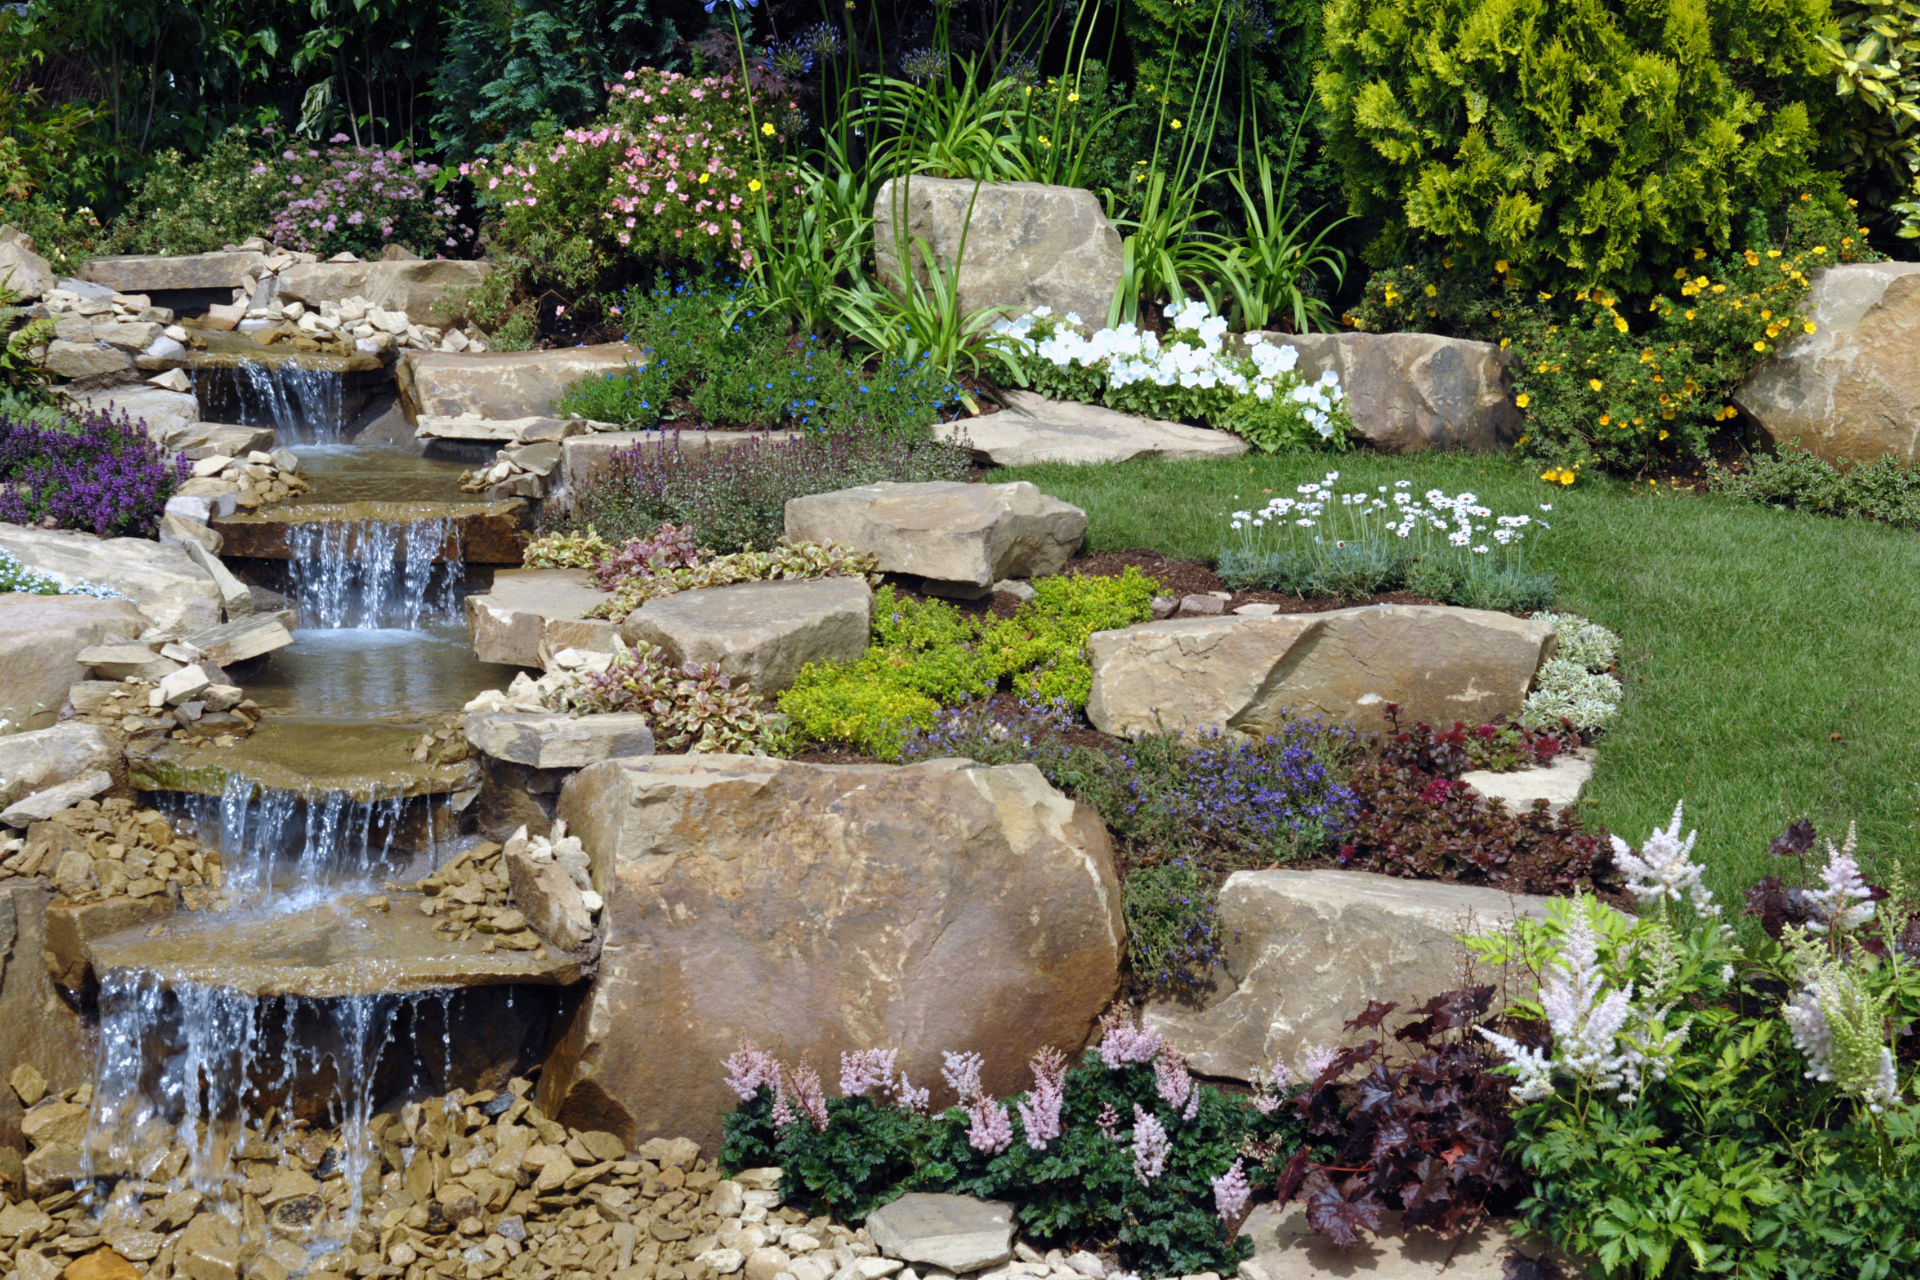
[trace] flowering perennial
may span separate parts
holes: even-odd
[[[1627,889],[1640,903],[1666,905],[1687,898],[1702,916],[1718,917],[1721,910],[1702,881],[1705,868],[1690,857],[1698,832],[1690,832],[1683,842],[1679,837],[1684,801],[1677,803],[1669,829],[1653,831],[1638,854],[1616,835],[1611,837],[1616,863],[1628,878]]]
[[[1148,1186],[1163,1173],[1170,1148],[1168,1132],[1155,1117],[1134,1104],[1134,1133],[1132,1147],[1134,1175],[1141,1185]]]

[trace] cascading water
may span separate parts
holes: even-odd
[[[464,581],[459,524],[442,518],[411,521],[317,521],[293,526],[289,533],[289,576],[303,627],[322,629],[416,629],[431,616],[457,614]]]
[[[241,360],[230,370],[196,372],[196,381],[203,376],[231,377],[231,393],[236,399],[233,420],[243,425],[274,426],[281,444],[333,443],[341,439],[345,424],[344,374],[336,370],[304,368],[293,363]]]

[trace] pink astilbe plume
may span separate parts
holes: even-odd
[[[728,1072],[726,1084],[743,1102],[753,1101],[762,1086],[771,1086],[778,1092],[779,1086],[780,1065],[772,1055],[761,1050],[742,1035],[739,1050],[723,1062]]]
[[[896,1107],[916,1115],[925,1115],[930,1098],[930,1090],[926,1088],[914,1089],[903,1071],[894,1090]]]
[[[1186,1120],[1192,1120],[1197,1111],[1199,1096],[1183,1058],[1169,1046],[1163,1045],[1154,1060],[1157,1090],[1160,1096]]]
[[[1242,1160],[1237,1158],[1231,1168],[1221,1177],[1211,1180],[1218,1214],[1231,1236],[1235,1231],[1243,1217],[1250,1194],[1250,1186],[1245,1175]]]
[[[803,1067],[790,1072],[791,1090],[795,1101],[817,1131],[825,1131],[829,1122],[825,1095],[819,1073],[810,1067]]]
[[[860,1097],[877,1088],[884,1092],[889,1090],[897,1049],[868,1049],[852,1052],[842,1052],[840,1085],[843,1096],[849,1098]]]
[[[1165,1129],[1156,1118],[1135,1104],[1134,1111],[1133,1165],[1136,1177],[1142,1186],[1149,1186],[1164,1170],[1171,1144]]]
[[[1308,1081],[1315,1081],[1338,1059],[1339,1053],[1336,1048],[1322,1045],[1313,1045],[1306,1049],[1303,1061],[1305,1077]]]
[[[1035,1079],[1034,1088],[1025,1100],[1020,1101],[1017,1105],[1028,1145],[1035,1150],[1045,1150],[1051,1141],[1061,1135],[1060,1115],[1064,1101],[1064,1087],[1067,1064],[1064,1055],[1050,1046],[1035,1056],[1030,1065]]]
[[[774,1082],[775,1096],[771,1114],[771,1120],[777,1132],[782,1132],[796,1122],[797,1117],[794,1112],[781,1075],[777,1074]]]
[[[1253,1106],[1263,1115],[1270,1115],[1285,1102],[1285,1091],[1295,1083],[1294,1073],[1283,1060],[1277,1059],[1267,1068],[1254,1067],[1251,1078],[1255,1090],[1250,1100]]]
[[[1096,1121],[1097,1125],[1108,1139],[1117,1141],[1117,1128],[1119,1121],[1119,1117],[1110,1103],[1105,1103],[1100,1115]]]
[[[1139,1028],[1124,1020],[1115,1019],[1108,1022],[1098,1050],[1103,1064],[1110,1069],[1152,1061],[1158,1056],[1163,1044],[1157,1032]]]
[[[971,1120],[968,1136],[969,1145],[974,1149],[988,1155],[999,1155],[1011,1145],[1013,1137],[1012,1122],[1006,1106],[983,1094],[977,1094],[966,1104]]]
[[[982,1093],[980,1076],[983,1064],[983,1056],[976,1052],[956,1053],[944,1050],[942,1078],[963,1102]]]

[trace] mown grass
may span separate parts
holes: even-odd
[[[1737,907],[1740,888],[1778,868],[1766,844],[1787,822],[1804,815],[1837,841],[1855,820],[1870,877],[1920,869],[1920,535],[1862,521],[1837,520],[1623,482],[1583,480],[1571,489],[1540,482],[1537,469],[1508,459],[1454,455],[1394,456],[1258,456],[1228,461],[1168,463],[1151,460],[1105,467],[1049,465],[998,471],[994,479],[1026,479],[1090,512],[1090,548],[1144,547],[1211,561],[1228,535],[1225,513],[1338,469],[1344,487],[1412,480],[1415,492],[1471,490],[1498,513],[1533,511],[1550,501],[1552,527],[1531,550],[1529,566],[1559,575],[1559,608],[1588,616],[1620,632],[1626,695],[1618,720],[1604,738],[1583,812],[1638,845],[1683,797],[1717,896]]]

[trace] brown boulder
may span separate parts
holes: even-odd
[[[123,294],[239,288],[248,274],[258,276],[268,259],[258,251],[244,250],[182,255],[110,255],[91,258],[79,271],[80,279],[105,285]]]
[[[1077,1051],[1116,989],[1125,931],[1107,832],[1092,811],[1063,797],[1030,765],[986,767],[951,759],[906,766],[824,766],[757,757],[715,755],[614,760],[584,770],[565,786],[557,809],[594,860],[594,882],[607,888],[601,973],[567,1022],[541,1076],[539,1104],[564,1124],[613,1132],[631,1148],[652,1135],[688,1135],[705,1147],[718,1142],[718,1113],[736,1104],[718,1065],[746,1035],[789,1062],[805,1062],[832,1078],[843,1050],[896,1045],[910,1080],[934,1084],[944,1050],[982,1052],[986,1087],[1004,1096],[1029,1086],[1026,1062],[1043,1045]]]
[[[285,301],[298,301],[311,307],[356,296],[365,298],[374,309],[405,312],[412,323],[442,327],[465,320],[472,291],[485,281],[492,265],[481,261],[403,259],[368,262],[295,264],[284,268],[278,276],[277,297]]]
[[[1493,453],[1509,447],[1524,430],[1524,418],[1514,403],[1505,354],[1493,344],[1422,333],[1292,334],[1256,331],[1245,336],[1298,350],[1297,373],[1311,383],[1329,369],[1338,375],[1357,432],[1378,450],[1392,454],[1451,448]]]
[[[421,417],[520,419],[547,416],[568,386],[583,377],[623,372],[628,366],[644,363],[641,352],[623,342],[589,346],[530,351],[475,354],[408,350],[396,366],[402,406],[409,422],[417,423]]]
[[[9,592],[0,596],[0,717],[12,722],[9,728],[39,729],[53,725],[70,685],[88,678],[88,668],[76,659],[81,651],[103,642],[109,634],[132,639],[152,625],[131,601],[77,596],[46,596]]]

